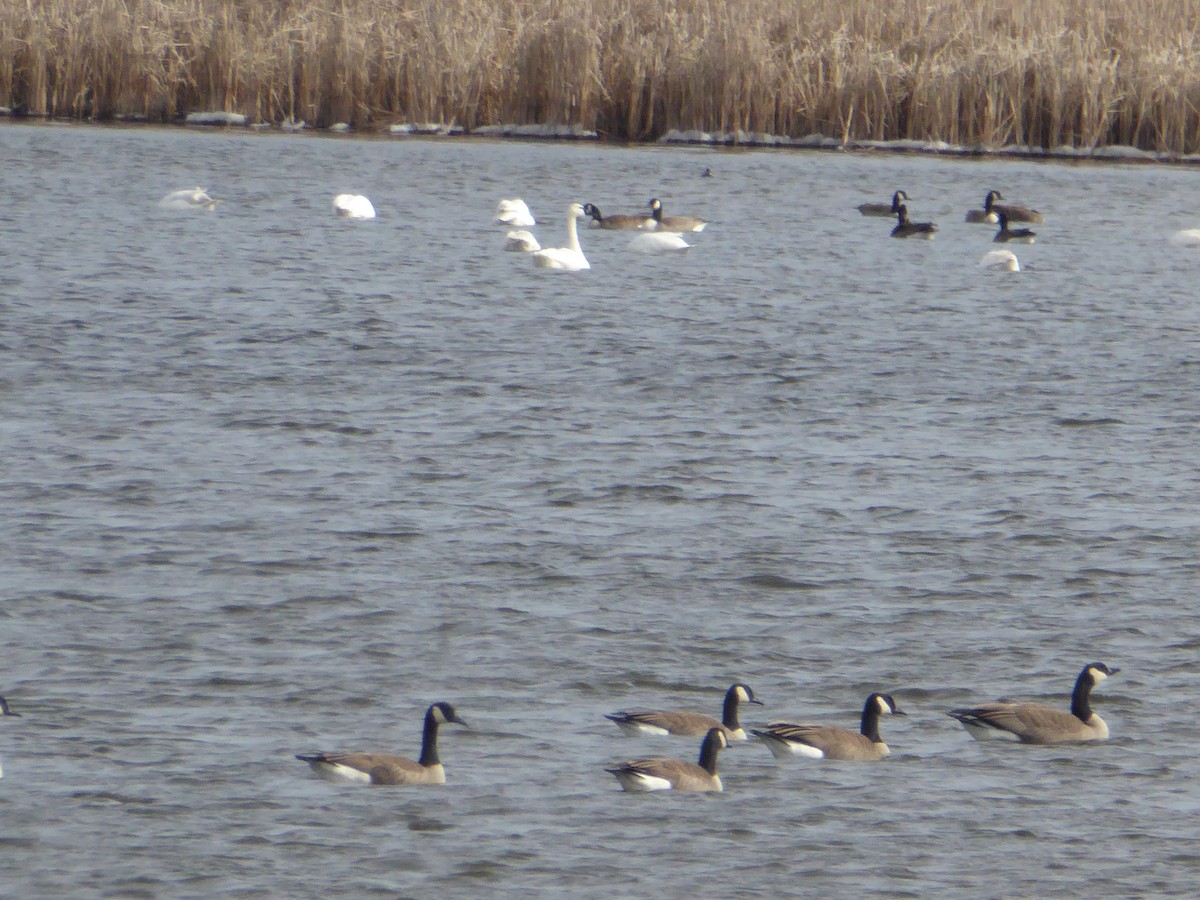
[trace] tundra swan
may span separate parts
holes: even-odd
[[[538,267],[572,271],[589,269],[590,266],[580,247],[577,231],[577,219],[584,215],[582,204],[573,201],[567,208],[567,247],[541,249],[532,253],[534,263]]]

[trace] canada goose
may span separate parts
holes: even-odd
[[[898,213],[901,203],[910,199],[904,190],[900,190],[894,193],[891,204],[881,203],[867,203],[861,204],[856,207],[863,216],[876,217],[889,217]]]
[[[909,220],[907,205],[900,204],[897,211],[898,223],[891,232],[891,238],[913,238],[929,240],[933,239],[938,229],[937,225],[931,222],[915,223]]]
[[[970,210],[966,213],[965,220],[968,223],[980,223],[993,224],[999,221],[996,214],[993,210],[993,204],[996,199],[1004,199],[999,191],[991,190],[987,195],[982,209],[974,209]]]
[[[1020,267],[1018,259],[1012,251],[1006,250],[991,250],[984,254],[979,261],[979,266],[992,271],[1020,272]]]
[[[0,696],[0,717],[21,717],[21,714],[12,711],[7,700],[4,697]]]
[[[1009,229],[1008,224],[1008,217],[1005,212],[998,210],[997,215],[1000,227],[993,239],[996,243],[1015,243],[1034,244],[1036,237],[1036,233],[1028,228]]]
[[[649,232],[636,235],[629,242],[628,249],[647,254],[686,253],[691,247],[678,233],[670,232]]]
[[[523,252],[532,252],[542,249],[535,236],[528,230],[521,229],[519,230],[511,230],[506,233],[506,242],[505,247],[506,251]]]
[[[948,715],[960,722],[976,740],[1007,739],[1033,744],[1103,740],[1109,738],[1109,729],[1103,719],[1091,709],[1089,699],[1092,688],[1107,677],[1121,671],[1099,662],[1093,662],[1084,667],[1077,679],[1073,691],[1070,712],[1035,702],[1001,701],[951,710]]]
[[[420,759],[416,761],[395,754],[366,752],[334,753],[323,752],[312,755],[296,755],[297,759],[308,763],[315,773],[324,780],[379,785],[444,784],[445,775],[438,752],[438,726],[445,723],[456,723],[465,727],[466,723],[449,703],[437,702],[430,706],[425,715]]]
[[[648,734],[657,735],[701,736],[714,728],[721,730],[728,741],[745,741],[747,736],[738,719],[739,704],[743,702],[763,706],[762,701],[758,700],[749,686],[742,683],[735,683],[726,691],[721,722],[701,713],[682,711],[624,711],[605,716],[631,736]]]
[[[583,216],[583,207],[576,202],[569,205],[567,211],[567,247],[542,249],[533,252],[532,257],[537,267],[574,271],[590,269],[590,265],[583,253],[578,238],[576,220]]]
[[[998,204],[994,201],[1005,199],[999,190],[992,190],[986,195],[983,210],[970,210],[966,215],[966,223],[982,223],[993,224],[998,222],[999,213],[1004,212],[1010,221],[1039,224],[1044,222],[1044,216],[1038,211],[1019,206]]]
[[[159,205],[165,208],[176,209],[202,209],[210,212],[222,201],[213,198],[202,188],[198,186],[193,189],[177,190],[166,195],[159,201]]]
[[[782,723],[771,723],[766,730],[754,730],[753,733],[763,741],[778,760],[794,756],[853,761],[874,761],[889,755],[890,750],[879,734],[879,719],[881,715],[907,715],[898,708],[890,695],[871,693],[864,705],[859,732],[834,726]]]
[[[723,787],[717,772],[717,759],[719,751],[727,746],[727,739],[719,727],[708,730],[702,742],[698,764],[670,758],[654,758],[628,761],[615,768],[605,770],[616,777],[625,791],[644,792],[669,789],[694,792],[713,791],[722,791]]]
[[[500,199],[497,207],[497,211],[495,219],[496,223],[514,228],[526,228],[534,226],[536,222],[527,204],[520,198]]]
[[[595,205],[588,203],[583,208],[585,214],[590,217],[592,226],[608,230],[647,230],[655,227],[653,218],[647,216],[629,215],[621,215],[603,216],[601,212]]]
[[[370,200],[364,195],[340,194],[334,197],[332,203],[336,212],[339,217],[358,219],[371,219],[376,217],[376,212]]]
[[[662,204],[659,199],[655,198],[648,202],[657,230],[668,232],[699,232],[704,230],[708,223],[707,221],[699,218],[687,216],[663,216],[662,209]]]

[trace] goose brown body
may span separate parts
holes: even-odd
[[[739,720],[739,706],[743,702],[761,706],[763,702],[756,698],[753,691],[747,684],[735,683],[727,690],[723,706],[723,715],[720,721],[706,714],[688,711],[623,711],[605,716],[618,725],[626,734],[633,735],[645,734],[693,736],[702,736],[714,728],[721,730],[728,741],[743,741],[748,738]]]
[[[909,218],[908,207],[904,204],[900,204],[896,213],[898,222],[891,232],[891,238],[912,238],[932,240],[938,230],[938,226],[931,222],[912,222]]]
[[[863,216],[874,217],[891,217],[897,213],[902,202],[907,202],[909,198],[905,191],[899,190],[894,193],[891,203],[868,203],[860,204],[856,208]]]
[[[466,724],[449,703],[439,702],[431,705],[426,712],[423,729],[421,757],[417,760],[393,754],[376,752],[323,752],[311,755],[297,755],[297,759],[306,762],[320,778],[330,781],[366,783],[374,785],[432,785],[445,783],[445,773],[439,757],[437,740],[439,725],[446,723]]]
[[[605,217],[594,204],[588,203],[583,206],[584,214],[591,218],[593,226],[607,230],[649,230],[655,227],[653,218],[648,216],[618,214]]]
[[[859,731],[833,726],[779,722],[770,724],[767,729],[753,731],[778,759],[792,756],[851,761],[872,761],[881,759],[890,754],[890,749],[879,735],[879,718],[883,715],[906,715],[889,695],[873,693],[867,699],[864,705]]]
[[[966,223],[982,223],[993,224],[998,222],[1000,213],[1005,214],[1010,222],[1015,222],[1040,224],[1044,222],[1044,215],[1037,211],[1022,206],[1007,204],[998,204],[996,200],[1004,200],[1002,193],[997,190],[990,190],[986,196],[983,209],[970,210],[966,215]]]
[[[1109,733],[1107,723],[1090,708],[1090,694],[1094,686],[1119,670],[1098,662],[1086,665],[1076,680],[1069,711],[1034,702],[1000,701],[951,710],[948,715],[960,722],[975,739],[982,740],[999,738],[1034,744],[1096,741],[1108,739]]]
[[[660,199],[654,198],[648,204],[651,210],[654,223],[657,230],[668,232],[702,232],[708,224],[707,220],[690,216],[664,216],[663,207]]]
[[[727,740],[720,728],[712,728],[706,734],[702,744],[698,763],[668,758],[653,758],[628,761],[606,771],[614,775],[625,791],[640,792],[669,789],[681,791],[704,792],[723,791],[723,785],[717,773],[717,757],[720,750],[727,746]]]

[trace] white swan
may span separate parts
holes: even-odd
[[[198,186],[193,189],[177,190],[166,195],[159,201],[159,205],[165,208],[178,209],[203,209],[211,212],[221,201],[213,198],[202,188]]]
[[[692,247],[678,233],[664,232],[648,232],[639,234],[632,238],[628,244],[628,249],[647,254],[685,253]]]
[[[505,250],[516,252],[532,252],[540,250],[541,247],[535,236],[530,232],[526,230],[509,230],[506,235],[506,239]]]
[[[364,195],[340,194],[333,197],[332,205],[339,217],[358,219],[371,219],[376,217],[376,212],[370,200]]]
[[[542,249],[532,253],[534,264],[538,267],[573,271],[590,269],[590,265],[583,253],[579,243],[577,231],[577,219],[584,215],[581,203],[575,202],[567,207],[567,246],[563,248],[554,248]]]
[[[1183,229],[1174,233],[1170,238],[1170,242],[1175,246],[1193,248],[1200,248],[1200,229]]]
[[[979,263],[979,267],[992,271],[998,271],[1019,272],[1020,268],[1018,259],[1012,251],[1006,250],[991,250],[984,254]]]
[[[495,220],[497,224],[505,225],[514,228],[526,228],[534,226],[536,222],[527,204],[521,198],[513,198],[509,199],[501,199],[498,204]]]

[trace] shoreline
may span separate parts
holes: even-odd
[[[1118,0],[894,0],[850,0],[834,5],[818,0],[522,0],[500,4],[472,0],[166,0],[95,3],[87,0],[0,4],[0,105],[21,116],[106,122],[137,117],[166,124],[201,115],[294,128],[304,121],[324,129],[383,130],[393,123],[442,123],[474,135],[553,123],[620,141],[649,142],[684,134],[697,143],[804,147],[831,139],[840,147],[913,147],[971,154],[1021,146],[1026,154],[1109,158],[1112,147],[1130,147],[1167,160],[1200,154],[1200,5],[1193,0],[1161,0],[1134,6]]]
[[[655,140],[631,140],[608,138],[595,131],[576,126],[530,125],[494,125],[468,130],[460,126],[435,123],[401,123],[378,128],[355,129],[341,122],[324,129],[301,123],[246,122],[246,116],[226,113],[196,113],[172,122],[151,121],[141,116],[115,117],[105,122],[78,118],[18,115],[0,106],[0,124],[138,128],[185,129],[197,131],[263,133],[373,139],[444,138],[542,142],[572,142],[631,147],[669,146],[720,149],[772,149],[856,153],[888,153],[987,159],[1012,159],[1078,162],[1200,166],[1200,153],[1157,152],[1117,145],[1083,149],[1066,146],[1048,149],[1016,145],[999,147],[954,145],[941,141],[891,140],[841,140],[815,133],[802,138],[756,132],[716,132],[671,130]]]

